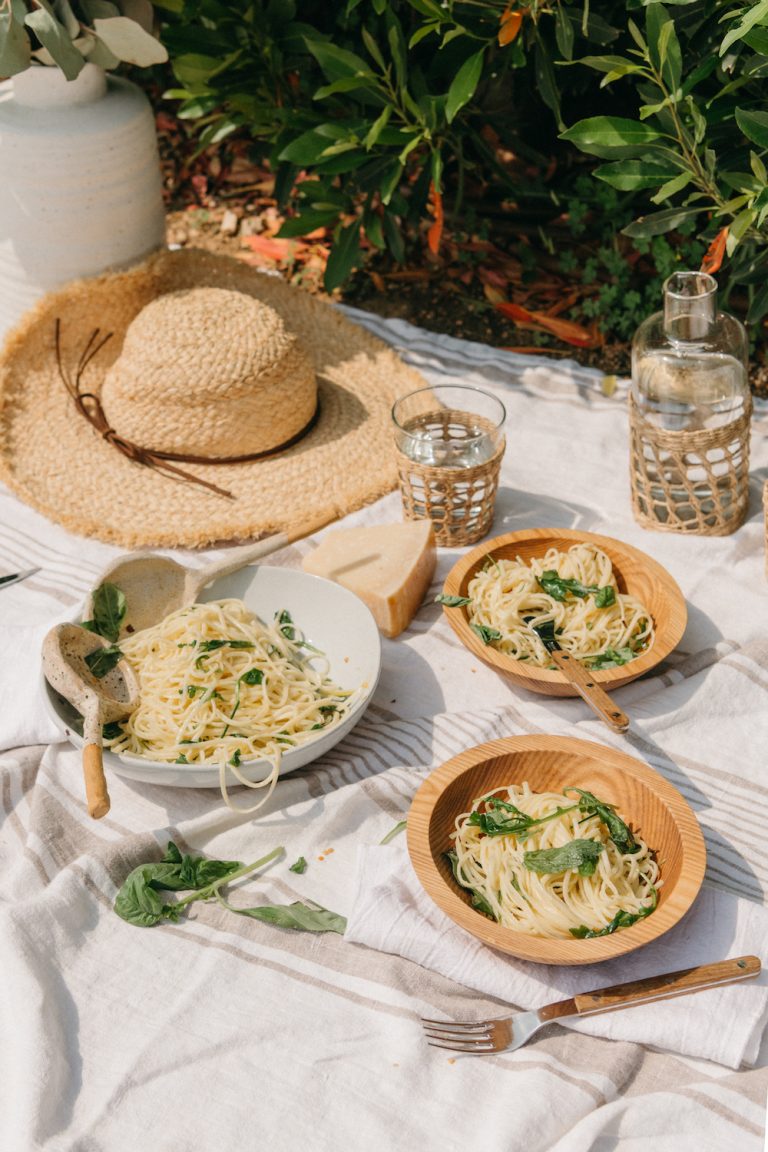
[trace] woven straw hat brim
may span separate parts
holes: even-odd
[[[124,546],[202,547],[218,542],[241,541],[272,532],[287,531],[304,522],[342,516],[394,489],[397,480],[390,415],[394,399],[426,383],[388,347],[326,303],[278,279],[257,272],[237,260],[198,250],[162,252],[132,270],[76,282],[43,298],[7,339],[0,357],[0,478],[24,501],[73,532]],[[294,446],[276,457],[232,465],[184,465],[185,469],[234,494],[234,501],[131,461],[104,440],[77,410],[57,372],[54,340],[56,319],[60,321],[63,362],[73,367],[94,328],[115,334],[86,370],[82,388],[98,394],[106,371],[119,354],[128,324],[145,305],[162,293],[209,284],[245,292],[275,308],[315,362],[321,414],[313,429]],[[200,422],[200,453],[205,454],[204,416],[190,407],[189,420]]]

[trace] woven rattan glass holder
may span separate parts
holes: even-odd
[[[397,466],[405,519],[430,519],[433,523],[437,544],[446,547],[457,547],[475,543],[490,531],[493,521],[494,505],[505,444],[502,428],[505,415],[503,405],[493,396],[469,387],[446,385],[413,393],[397,402],[393,409]]]
[[[740,417],[725,426],[711,430],[679,431],[660,429],[644,419],[630,396],[630,463],[633,514],[643,528],[715,536],[731,534],[743,522],[747,511],[751,403],[747,403]]]
[[[708,272],[679,270],[664,281],[662,310],[648,317],[638,328],[632,343],[632,377],[630,397],[630,475],[634,516],[644,528],[712,536],[728,535],[740,526],[747,512],[751,396],[747,374],[747,334],[739,319],[717,309],[717,282]]]

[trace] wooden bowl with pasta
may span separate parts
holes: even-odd
[[[452,568],[445,581],[442,600],[449,623],[466,647],[476,656],[523,688],[549,696],[575,696],[577,691],[557,668],[547,666],[546,653],[530,625],[553,617],[558,627],[569,621],[557,640],[578,659],[591,650],[593,654],[583,659],[607,693],[652,670],[674,650],[684,633],[687,620],[686,602],[676,582],[662,566],[636,548],[613,538],[575,530],[543,528],[508,533],[485,542],[464,556]],[[508,585],[514,589],[518,575],[529,590],[525,596],[503,591]],[[566,573],[566,580],[546,580],[553,573]],[[570,555],[556,567],[554,555]]]
[[[500,739],[466,750],[431,773],[416,793],[407,819],[408,848],[413,867],[426,893],[451,920],[486,945],[513,956],[538,963],[565,965],[589,964],[621,956],[656,939],[676,925],[695,900],[703,879],[707,857],[702,834],[695,816],[679,792],[647,765],[609,747],[565,737],[528,736]],[[483,906],[482,888],[472,873],[472,842],[467,855],[468,813],[481,810],[489,793],[507,797],[509,787],[520,791],[519,808],[532,812],[555,811],[559,805],[552,795],[566,793],[567,806],[599,799],[598,815],[586,818],[580,809],[546,820],[517,838],[518,857],[511,856],[517,840],[497,833],[489,837],[473,828],[468,833],[485,836],[486,849],[478,852],[491,884],[488,909],[515,924],[507,927],[472,904]],[[558,841],[554,820],[578,822],[577,843],[619,835],[597,818],[608,808],[621,818],[636,841],[634,856],[607,844],[594,849],[601,859],[593,875],[582,877],[572,860],[570,872],[557,873],[550,846]],[[630,901],[620,893],[628,875],[634,885],[644,857],[654,872],[653,896],[646,901],[652,912],[634,917],[626,914]],[[610,898],[622,903],[619,928],[585,937],[583,919],[601,914],[607,924],[618,922]],[[509,889],[492,877],[493,859],[482,852],[507,852],[505,867],[514,887]],[[556,893],[567,891],[567,922],[551,906]],[[544,839],[548,845],[550,875],[540,875],[541,853],[535,846]],[[457,858],[463,879],[479,886],[470,891],[456,880]],[[618,882],[610,869],[625,874]],[[501,809],[501,818],[512,818],[508,810]],[[458,856],[452,861],[447,854],[453,850]],[[563,831],[561,843],[571,835]],[[510,859],[518,862],[511,871]]]

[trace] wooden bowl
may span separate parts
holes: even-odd
[[[612,749],[590,742],[556,736],[526,736],[501,739],[470,748],[441,766],[426,779],[414,797],[407,823],[408,848],[412,864],[425,891],[450,919],[485,944],[507,954],[538,963],[566,965],[590,964],[623,955],[655,940],[676,924],[691,906],[702,884],[707,855],[698,822],[685,800],[662,776],[640,761]],[[653,913],[631,926],[604,937],[578,940],[541,938],[501,926],[472,907],[470,893],[457,884],[445,854],[453,845],[450,837],[457,816],[469,810],[473,801],[495,787],[527,782],[534,791],[560,791],[569,785],[584,789],[616,807],[619,814],[655,851],[663,882],[659,890],[659,903]]]
[[[446,595],[465,596],[471,579],[490,557],[513,560],[518,556],[525,562],[542,557],[551,546],[563,552],[576,543],[591,543],[603,550],[609,557],[621,592],[632,594],[648,609],[654,621],[655,635],[651,647],[624,666],[591,672],[593,677],[608,692],[634,680],[659,664],[678,644],[685,630],[687,615],[685,600],[676,582],[662,566],[634,547],[612,538],[575,530],[542,528],[525,530],[500,536],[484,543],[461,558],[448,573],[443,590]],[[517,660],[484,643],[470,627],[466,606],[455,608],[443,607],[451,626],[464,644],[473,654],[514,682],[532,691],[551,696],[576,696],[577,692],[560,671],[542,668]]]

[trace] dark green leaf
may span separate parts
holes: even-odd
[[[370,70],[365,60],[353,53],[337,46],[328,41],[306,39],[306,46],[322,68],[329,80],[333,81],[342,77],[360,75],[370,75]]]
[[[609,585],[597,590],[594,601],[596,608],[602,608],[612,606],[616,601],[615,589]]]
[[[602,158],[616,159],[641,155],[648,145],[660,139],[660,134],[646,123],[618,117],[596,116],[581,121],[560,134],[561,138],[570,141],[583,151]]]
[[[254,667],[246,671],[239,679],[239,681],[251,686],[263,684],[264,674],[262,670]]]
[[[118,722],[111,722],[102,726],[102,738],[105,740],[111,740],[118,739],[123,733],[122,725]]]
[[[500,640],[502,636],[501,632],[493,628],[481,625],[471,624],[470,627],[480,638],[484,644],[488,645],[495,641]]]
[[[308,865],[304,856],[300,856],[289,868],[290,871],[299,874],[306,872]]]
[[[448,90],[446,105],[446,121],[451,124],[459,110],[467,104],[474,94],[482,74],[483,64],[485,53],[481,50],[468,58],[459,69]]]
[[[724,38],[720,47],[720,57],[724,55],[733,43],[742,38],[755,26],[768,23],[768,0],[760,0],[758,4],[749,5],[741,9],[739,22],[734,24]]]
[[[244,909],[230,908],[237,913],[281,927],[296,930],[319,932],[333,932],[343,935],[346,928],[346,918],[317,905],[311,906],[301,902],[294,902],[289,905],[265,906]]]
[[[126,611],[126,597],[117,585],[105,581],[96,589],[92,597],[92,605],[93,619],[89,622],[93,625],[92,630],[96,632],[113,643],[117,642]]]
[[[762,148],[768,148],[768,112],[760,111],[753,111],[737,108],[735,112],[736,123],[747,138]]]
[[[472,603],[471,598],[459,596],[455,596],[440,594],[435,597],[435,602],[443,605],[447,607],[458,607]]]
[[[598,590],[597,586],[586,586],[577,580],[561,577],[556,570],[546,570],[536,579],[546,593],[559,602],[565,602],[569,594],[583,599],[591,593],[596,593]]]
[[[589,839],[576,839],[561,847],[525,852],[523,856],[523,864],[529,870],[541,874],[561,874],[574,869],[582,876],[589,876],[595,872],[598,859],[604,848],[600,842]]]
[[[650,3],[646,9],[646,32],[651,60],[654,66],[661,75],[668,89],[674,94],[679,87],[682,75],[682,54],[674,23],[661,3]]]
[[[340,230],[334,243],[328,260],[324,277],[324,286],[327,292],[331,292],[345,282],[353,269],[360,263],[360,236],[361,222],[359,218]]]
[[[105,677],[117,664],[122,657],[123,653],[117,645],[111,645],[106,647],[101,647],[86,655],[85,661],[93,676],[98,679]]]
[[[572,61],[575,35],[573,25],[561,4],[558,4],[556,14],[555,35],[558,48],[564,60]]]
[[[610,838],[621,852],[625,854],[634,854],[640,851],[640,845],[636,841],[630,829],[616,812],[615,807],[598,799],[591,793],[576,787],[569,787],[564,789],[564,793],[575,792],[579,795],[579,810],[587,816],[596,816],[606,825]]]
[[[621,230],[623,234],[635,238],[646,238],[664,234],[673,230],[686,221],[701,215],[703,208],[669,208],[640,218]]]
[[[666,168],[641,160],[625,160],[597,166],[592,174],[620,191],[634,191],[647,188],[657,188],[677,174],[673,167]]]

